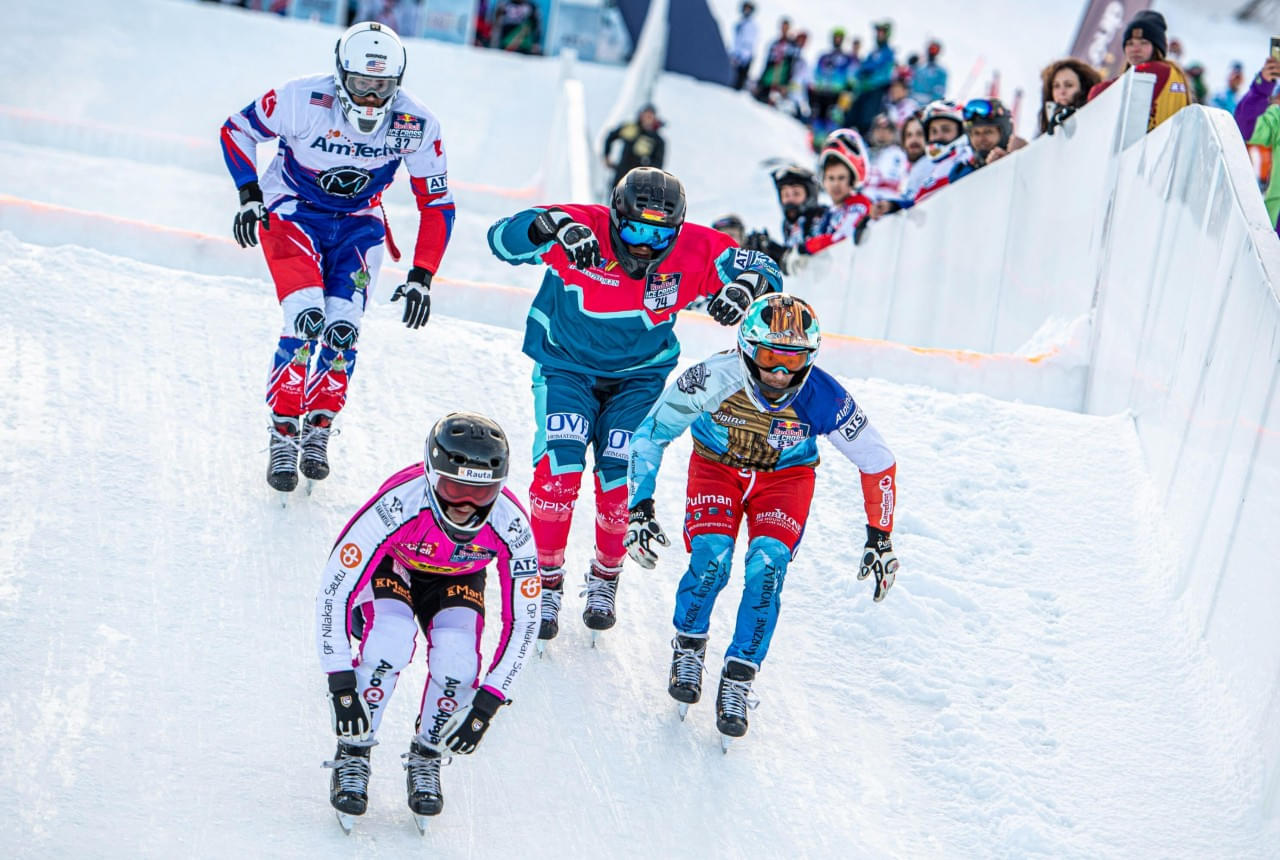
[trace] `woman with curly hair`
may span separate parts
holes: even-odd
[[[1073,58],[1064,58],[1050,64],[1042,70],[1042,107],[1039,117],[1039,133],[1044,134],[1086,103],[1090,89],[1102,81],[1099,72],[1083,61]]]

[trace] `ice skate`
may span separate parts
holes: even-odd
[[[298,463],[300,428],[300,419],[292,416],[282,416],[273,414],[269,445],[269,462],[267,474],[267,481],[270,486],[282,494],[281,499],[282,507],[287,499],[286,493],[291,493],[298,485]]]
[[[716,700],[717,728],[722,735],[722,749],[727,752],[731,740],[743,737],[748,731],[747,711],[756,707],[759,701],[751,696],[751,686],[757,670],[755,666],[738,658],[728,657],[722,672]]]
[[[402,755],[406,772],[406,782],[408,805],[415,817],[415,823],[420,833],[425,834],[428,817],[439,815],[444,807],[440,775],[442,760],[439,752],[415,739],[411,744],[409,751]]]
[[[333,414],[325,411],[314,411],[308,415],[302,427],[300,447],[300,471],[308,480],[307,491],[309,495],[312,487],[311,482],[326,479],[330,472],[327,454],[327,443],[332,432]]]
[[[616,623],[615,601],[621,568],[608,569],[593,562],[586,576],[584,588],[580,595],[586,597],[586,605],[583,612],[583,621],[592,632],[592,647],[595,647],[599,632],[609,629]]]
[[[672,641],[673,651],[668,690],[670,696],[676,700],[680,720],[684,720],[690,705],[698,702],[700,698],[707,641],[706,637],[692,637],[678,634]]]
[[[339,824],[346,833],[350,833],[354,825],[354,817],[363,815],[367,808],[367,794],[370,775],[370,747],[349,745],[339,742],[334,760],[325,762],[323,766],[334,770],[331,780],[330,801],[336,812]]]
[[[547,568],[542,572],[541,607],[540,627],[536,647],[540,658],[545,652],[547,642],[557,636],[559,631],[558,618],[563,598],[563,570],[559,568]]]

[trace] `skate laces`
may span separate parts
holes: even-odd
[[[618,581],[616,577],[612,579],[601,579],[588,571],[584,587],[578,596],[587,598],[585,611],[610,615],[614,614],[614,610]]]
[[[561,607],[563,595],[563,589],[543,588],[541,592],[542,597],[541,602],[541,619],[554,621],[558,620],[558,614]]]
[[[371,772],[369,757],[347,754],[341,754],[335,760],[323,762],[323,767],[336,769],[339,791],[363,793],[366,789]]]
[[[342,432],[330,424],[326,426],[305,422],[301,440],[301,450],[303,458],[316,459],[323,459],[327,450],[327,446],[330,435],[336,435]]]
[[[751,695],[751,681],[738,681],[722,675],[721,704],[725,716],[746,719],[748,710],[753,710],[759,705],[759,699]]]
[[[296,468],[296,462],[300,446],[298,435],[282,433],[273,422],[270,428],[271,435],[269,447],[270,453],[270,469],[272,473],[294,471]]]
[[[680,645],[680,637],[676,637],[671,643],[675,653],[673,664],[676,685],[686,687],[700,687],[705,665],[704,661],[705,643],[702,648],[685,648]]]
[[[440,774],[440,767],[447,762],[438,755],[430,755],[419,752],[417,745],[411,745],[409,752],[402,754],[403,767],[407,772],[413,792],[438,796],[442,794]]]

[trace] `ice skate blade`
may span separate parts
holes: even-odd
[[[535,644],[536,651],[540,659],[544,658],[547,650],[547,640],[537,640]]]
[[[308,497],[311,496],[316,483],[314,479],[307,478],[305,486],[305,493]]]
[[[424,836],[427,832],[430,816],[420,815],[415,813],[413,817],[415,825],[419,833]]]
[[[727,754],[732,744],[735,739],[727,735],[721,735],[721,741],[722,753]]]
[[[591,632],[591,648],[595,649],[597,647],[597,643],[600,637],[601,631],[593,630]]]
[[[355,821],[355,816],[340,811],[334,810],[339,824],[345,834],[350,835],[354,827]]]
[[[676,704],[678,715],[681,722],[685,721],[690,705],[689,703],[680,702]]]
[[[289,499],[291,494],[290,492],[281,491],[277,491],[278,496],[281,508],[287,508]]]

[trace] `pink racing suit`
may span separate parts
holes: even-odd
[[[457,545],[437,525],[426,494],[430,491],[421,462],[394,474],[345,526],[328,558],[316,604],[317,650],[325,673],[355,670],[359,693],[369,706],[375,733],[400,673],[413,658],[418,623],[426,634],[428,675],[419,716],[418,734],[438,747],[440,729],[455,710],[468,706],[476,688],[483,687],[505,702],[515,679],[531,655],[539,623],[540,585],[535,544],[526,513],[507,488],[503,490],[486,523],[469,544]],[[502,631],[488,672],[480,679],[481,641],[484,623],[484,575],[490,560],[496,560],[502,603]],[[351,638],[359,641],[359,653],[352,654]]]

